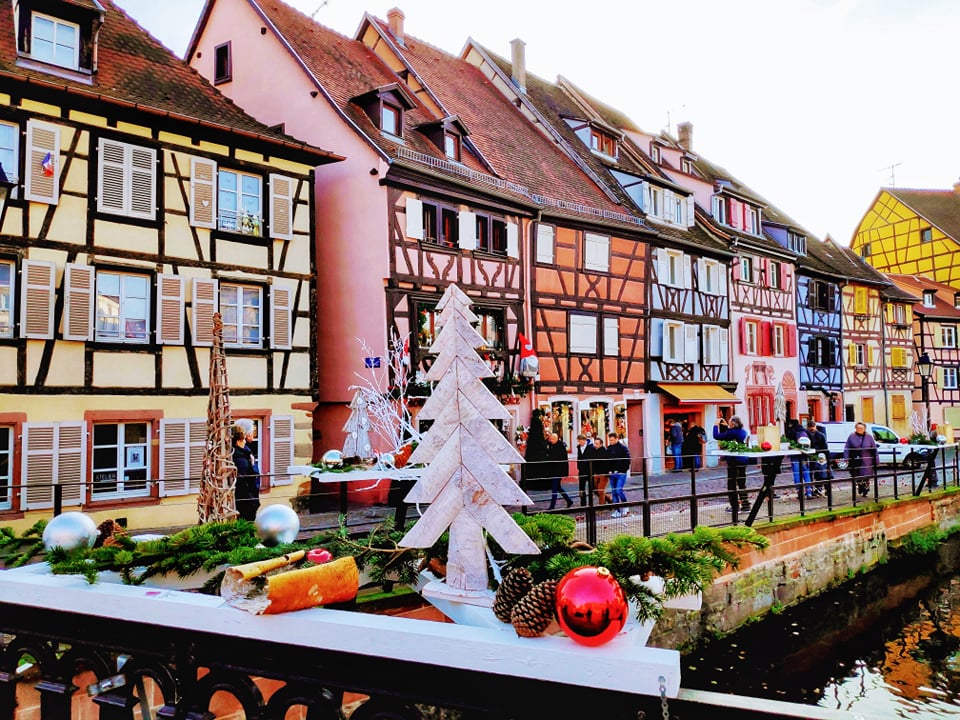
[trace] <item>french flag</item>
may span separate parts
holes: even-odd
[[[45,177],[52,177],[54,174],[54,161],[51,153],[47,152],[41,163],[41,168],[42,172]]]

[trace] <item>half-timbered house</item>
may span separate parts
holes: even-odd
[[[945,422],[955,428],[960,426],[960,341],[957,334],[960,329],[960,292],[950,286],[919,275],[889,274],[888,278],[902,291],[914,299],[912,306],[907,306],[896,319],[909,324],[912,338],[908,361],[912,365],[915,388],[912,411],[922,415],[926,410],[929,423],[939,425]],[[929,360],[930,368],[929,379],[925,381],[918,368],[923,360]],[[909,424],[901,434],[912,434],[913,426]]]
[[[392,11],[386,22],[365,15],[353,40],[343,37],[280,2],[217,0],[207,3],[187,58],[205,76],[216,70],[211,58],[216,48],[229,44],[235,59],[232,79],[220,87],[240,105],[254,109],[267,124],[284,123],[287,131],[311,141],[336,143],[349,159],[332,172],[318,171],[317,222],[321,273],[318,318],[321,342],[337,351],[320,355],[321,398],[315,415],[319,449],[336,446],[359,355],[356,338],[363,338],[380,357],[390,328],[409,338],[412,369],[420,373],[429,365],[435,306],[447,284],[455,281],[475,301],[504,399],[521,384],[516,376],[519,332],[533,339],[540,358],[539,392],[556,400],[553,416],[569,447],[582,427],[612,428],[625,420],[624,392],[643,388],[646,229],[589,182],[583,171],[525,123],[515,107],[495,91],[475,67],[405,34],[403,13]],[[526,267],[538,267],[538,307],[527,309]],[[515,421],[526,421],[527,406],[518,406]]]
[[[112,2],[44,2],[25,0],[0,10],[0,72],[5,90],[0,96],[0,158],[6,193],[0,247],[0,514],[4,524],[29,524],[57,503],[95,513],[101,510],[143,526],[186,524],[196,519],[196,497],[204,448],[213,313],[221,312],[234,415],[256,421],[261,468],[274,484],[290,484],[286,467],[309,453],[309,424],[303,412],[316,392],[311,301],[315,291],[312,169],[340,157],[294,140],[253,120],[154,40]]]

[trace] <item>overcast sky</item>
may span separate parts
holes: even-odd
[[[385,19],[388,8],[398,6],[405,12],[407,33],[457,55],[468,37],[509,58],[511,38],[525,40],[528,71],[552,81],[561,74],[601,100],[627,113],[641,127],[655,132],[688,120],[694,125],[694,150],[725,168],[820,238],[829,233],[841,244],[849,244],[854,229],[880,187],[949,188],[960,176],[960,96],[955,89],[960,31],[960,2],[949,0],[750,0],[659,2],[644,0],[590,0],[586,3],[503,0],[476,2],[401,0],[365,4],[360,0],[287,0],[322,24],[352,37],[365,11]],[[137,21],[176,53],[182,56],[201,9],[203,0],[117,0]]]

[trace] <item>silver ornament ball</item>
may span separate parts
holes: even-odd
[[[287,505],[279,504],[274,504],[261,507],[255,518],[255,524],[258,535],[264,543],[281,544],[287,544],[295,541],[300,529],[300,522],[298,514]]]
[[[95,521],[88,515],[81,512],[72,511],[63,513],[51,519],[46,526],[43,532],[42,539],[45,549],[49,551],[55,547],[59,547],[65,550],[71,550],[82,547],[91,548],[95,543],[99,533]]]
[[[324,453],[321,459],[322,466],[326,469],[334,469],[341,468],[344,464],[342,451],[335,449],[331,449]]]

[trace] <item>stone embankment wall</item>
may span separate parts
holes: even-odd
[[[727,634],[777,607],[791,605],[847,580],[857,573],[872,569],[887,558],[890,546],[914,530],[933,528],[944,530],[960,523],[960,491],[874,504],[756,526],[756,530],[771,540],[767,550],[744,553],[738,568],[721,575],[704,593],[701,612],[667,611],[655,627],[647,645],[668,648],[684,648],[695,644],[701,637]]]

